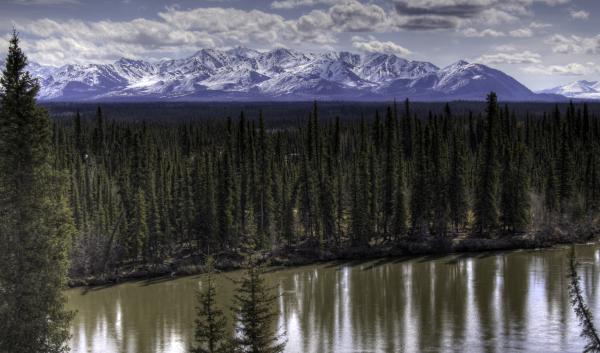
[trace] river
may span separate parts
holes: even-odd
[[[580,329],[569,303],[567,269],[568,246],[551,249],[439,256],[331,263],[269,271],[265,278],[281,293],[278,303],[280,329],[287,331],[286,353],[362,352],[582,352],[584,343],[579,336]],[[67,291],[68,309],[78,310],[72,325],[71,350],[75,353],[167,353],[186,352],[193,339],[193,323],[195,316],[195,291],[202,286],[202,276],[191,276],[172,280],[162,279],[134,282],[90,290],[78,288]],[[600,319],[600,293],[599,288],[600,244],[588,244],[576,246],[585,296],[591,309]],[[218,276],[218,301],[223,309],[229,308],[235,286],[230,279],[240,277],[239,271]]]

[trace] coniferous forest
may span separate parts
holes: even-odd
[[[317,258],[348,251],[359,257],[375,248],[402,249],[406,252],[450,251],[454,244],[471,240],[505,241],[530,237],[535,245],[567,230],[571,234],[592,231],[600,200],[597,150],[600,132],[600,122],[585,104],[569,104],[565,110],[549,105],[546,113],[517,113],[490,92],[484,113],[455,113],[448,103],[440,114],[415,114],[408,99],[359,119],[321,118],[317,102],[308,108],[305,119],[281,122],[259,114],[199,120],[178,120],[110,119],[99,106],[94,116],[78,114],[53,121],[54,166],[69,175],[69,195],[77,232],[73,242],[71,274],[74,278],[105,273],[124,266],[163,265],[187,258],[190,265],[213,253],[223,267],[234,266],[236,256],[258,250],[269,255],[284,255],[309,249]]]
[[[21,49],[17,34],[13,32],[6,64],[0,79],[0,298],[0,353],[66,352],[72,335],[69,326],[76,314],[65,309],[67,279],[74,285],[114,282],[123,279],[207,271],[204,289],[198,290],[193,352],[284,352],[287,334],[276,327],[282,289],[269,286],[262,264],[293,264],[334,259],[533,247],[592,239],[596,236],[600,201],[599,150],[600,120],[587,104],[546,105],[547,111],[515,109],[500,103],[495,92],[489,92],[483,112],[473,112],[466,103],[450,103],[437,110],[414,109],[410,101],[393,102],[367,116],[322,116],[318,102],[306,103],[306,115],[299,120],[260,113],[202,119],[147,119],[139,110],[125,120],[104,114],[100,103],[93,115],[76,113],[53,117],[35,101],[40,86],[27,70],[28,61]],[[589,351],[598,351],[600,343],[586,300],[573,245],[569,263],[569,297]],[[233,336],[227,330],[227,317],[217,303],[216,269],[228,269],[246,267],[233,297]]]

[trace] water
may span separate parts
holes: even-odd
[[[567,270],[568,246],[554,249],[383,260],[364,262],[329,263],[269,272],[266,278],[282,295],[278,301],[279,327],[288,333],[287,352],[582,352],[584,343],[579,336],[580,329],[569,304]],[[142,281],[88,291],[77,289],[68,291],[68,307],[79,311],[72,324],[71,350],[76,353],[142,352],[165,353],[185,352],[192,342],[195,311],[195,291],[203,285],[201,275],[173,280]],[[579,270],[588,304],[600,319],[599,280],[600,244],[577,245],[577,256],[582,265]],[[225,309],[229,308],[234,287],[230,279],[239,277],[240,273],[235,272],[218,277],[219,303]]]

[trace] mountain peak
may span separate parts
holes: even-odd
[[[597,81],[580,80],[572,82],[563,85],[539,91],[539,93],[552,94],[559,94],[569,98],[586,99],[600,99],[600,82]]]
[[[143,60],[126,58],[127,57],[121,57],[114,63],[119,64],[137,64],[145,62]]]
[[[599,82],[597,81],[580,80],[577,80],[579,81],[575,81],[579,84],[587,86],[593,86],[597,84]]]
[[[465,66],[470,65],[470,63],[463,59],[461,59],[454,63],[449,66]]]

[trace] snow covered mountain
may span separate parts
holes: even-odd
[[[556,94],[571,98],[584,99],[600,99],[600,81],[592,81],[580,80],[568,84],[540,91],[539,93],[552,94]]]
[[[307,53],[281,48],[265,52],[239,47],[229,50],[203,49],[188,58],[152,62],[122,58],[111,64],[66,65],[61,67],[49,67],[30,63],[29,70],[39,79],[41,86],[39,98],[43,100],[77,101],[82,100],[309,100],[385,100],[409,98],[417,100],[483,100],[490,91],[496,91],[502,100],[547,100],[548,96],[535,94],[510,76],[484,65],[460,61],[442,69],[428,62],[410,61],[391,54],[376,53],[360,54],[345,52]]]

